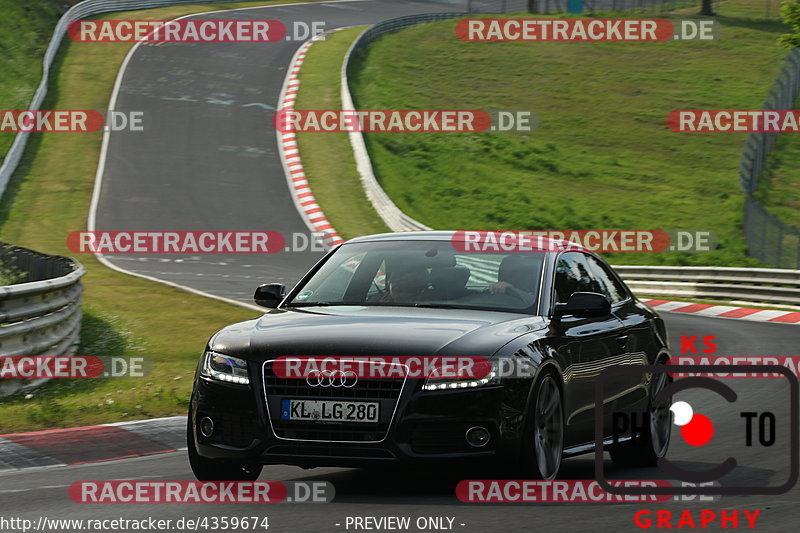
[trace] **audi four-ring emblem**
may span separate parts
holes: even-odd
[[[358,377],[356,373],[351,371],[311,371],[306,377],[307,384],[311,387],[319,387],[352,388],[358,383]]]

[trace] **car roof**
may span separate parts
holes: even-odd
[[[386,233],[361,236],[348,240],[344,244],[354,243],[404,241],[438,241],[467,242],[467,238],[473,239],[477,238],[489,240],[507,233],[515,235],[531,235],[538,230],[515,231],[481,230],[469,230],[449,231],[434,230],[430,231],[421,231]],[[541,235],[536,241],[545,251],[556,252],[565,250],[578,251],[589,251],[584,246],[568,241],[549,238]]]

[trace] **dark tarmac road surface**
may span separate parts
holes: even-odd
[[[544,530],[577,532],[637,530],[632,518],[639,509],[663,509],[678,513],[684,510],[762,509],[755,526],[758,531],[792,531],[800,517],[798,489],[776,496],[723,496],[721,501],[607,504],[463,504],[455,498],[454,489],[459,480],[491,478],[493,474],[482,471],[429,470],[425,471],[323,468],[308,470],[287,466],[269,466],[264,469],[260,480],[330,481],[335,487],[336,499],[330,504],[218,505],[195,504],[131,505],[78,504],[71,501],[66,491],[72,482],[84,480],[191,480],[192,476],[185,451],[111,462],[4,473],[0,475],[0,515],[38,519],[41,515],[50,518],[143,518],[174,519],[202,516],[269,516],[270,532],[307,532],[344,531],[347,517],[411,516],[412,524],[419,516],[452,517],[455,531],[491,532]],[[673,350],[678,350],[680,335],[715,335],[718,355],[800,355],[796,325],[751,323],[666,313]],[[697,455],[697,461],[686,458],[688,446],[680,442],[677,430],[673,432],[671,453],[707,468],[729,455],[740,459],[740,465],[725,481],[745,485],[778,485],[787,479],[788,459],[785,446],[745,450],[742,438],[721,438],[713,441],[713,449]],[[720,426],[739,426],[739,410],[776,412],[780,432],[786,428],[786,390],[773,379],[753,379],[736,386],[743,407],[733,409],[724,402],[703,403],[701,393],[684,397]],[[590,479],[594,477],[593,454],[566,460],[560,476],[565,479]],[[653,479],[663,477],[657,469],[626,469],[615,467],[606,456],[607,476],[622,479]],[[740,527],[747,525],[742,515]]]
[[[143,133],[115,133],[111,136],[97,216],[96,230],[274,230],[288,234],[308,231],[291,198],[276,150],[276,139],[271,120],[289,60],[300,42],[263,44],[152,44],[138,47],[127,66],[116,105],[117,110],[145,110],[147,131]],[[639,509],[693,510],[708,509],[761,509],[757,531],[794,531],[800,521],[799,489],[777,496],[730,496],[716,502],[668,502],[655,505],[631,504],[463,504],[454,497],[454,485],[464,477],[487,474],[453,471],[378,471],[332,468],[308,470],[285,466],[265,467],[261,480],[325,480],[335,484],[337,496],[332,504],[219,505],[84,505],[71,502],[66,490],[72,482],[82,480],[193,480],[184,450],[160,455],[101,463],[0,473],[0,517],[32,518],[171,518],[207,516],[269,516],[270,532],[344,531],[347,516],[410,516],[413,522],[423,516],[454,518],[453,529],[466,532],[561,531],[579,532],[636,530],[632,515]],[[277,280],[291,285],[322,255],[318,252],[265,255],[114,257],[117,266],[235,300],[251,302],[252,290],[260,283]],[[665,313],[675,354],[681,335],[715,335],[720,355],[800,355],[800,330],[796,326],[747,322]],[[326,28],[369,23],[412,13],[462,10],[459,2],[368,1],[337,4],[323,3],[235,11],[201,17],[269,18],[285,22],[326,20]],[[712,464],[715,459],[733,456],[744,457],[731,479],[742,484],[777,484],[786,477],[788,461],[785,450],[744,450],[740,438],[714,440],[714,449],[698,454],[696,461]],[[773,410],[785,429],[788,402],[777,380],[759,379],[744,383],[739,401],[751,411]],[[739,423],[739,409],[702,399],[703,412],[721,426]],[[563,478],[586,479],[595,477],[592,454],[565,461],[562,471]],[[607,458],[607,475],[616,478],[660,478],[657,469],[638,471],[614,467]],[[673,431],[673,452],[687,454],[687,448]]]

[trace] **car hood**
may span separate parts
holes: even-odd
[[[517,337],[545,327],[543,318],[510,313],[449,309],[337,306],[321,308],[294,310],[274,310],[255,320],[232,325],[222,330],[212,338],[210,345],[213,350],[230,355],[261,361],[275,356],[288,355],[408,356],[413,355],[468,355],[489,357],[504,345]]]

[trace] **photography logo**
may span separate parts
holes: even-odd
[[[673,423],[681,428],[681,435],[684,441],[693,446],[702,446],[708,443],[713,436],[714,430],[713,422],[706,416],[699,413],[695,413],[692,407],[689,403],[682,401],[677,401],[670,406],[670,410],[673,414]],[[774,441],[774,427],[772,433]]]
[[[686,495],[772,495],[787,493],[797,483],[800,440],[798,429],[798,379],[790,370],[780,365],[657,365],[653,366],[624,366],[607,368],[598,377],[595,390],[595,446],[595,477],[600,486],[609,493],[633,495],[653,494]],[[787,445],[788,478],[780,485],[759,486],[724,483],[715,483],[741,465],[737,457],[727,457],[706,470],[687,470],[669,459],[668,454],[658,459],[657,464],[668,479],[676,479],[686,482],[680,486],[658,487],[626,487],[612,484],[604,476],[604,445],[626,442],[630,446],[651,446],[650,435],[659,416],[671,418],[671,425],[680,429],[680,438],[693,449],[712,449],[719,439],[714,439],[718,424],[730,426],[730,420],[734,420],[743,450],[759,447],[773,454],[784,452],[772,447],[778,442]],[[724,373],[746,375],[779,375],[787,380],[789,397],[784,400],[775,399],[775,406],[788,407],[788,419],[778,418],[773,411],[755,411],[741,405],[739,395],[729,386],[716,379],[703,376]],[[628,382],[646,377],[645,382],[653,384],[659,374],[667,374],[666,384],[655,396],[653,405],[662,407],[645,412],[608,411],[609,406],[604,405],[604,391],[623,378]],[[716,421],[685,401],[673,401],[673,395],[692,389],[705,391],[720,399],[725,410],[736,415],[726,421]],[[671,375],[694,375],[672,381]],[[610,422],[612,439],[607,441]]]

